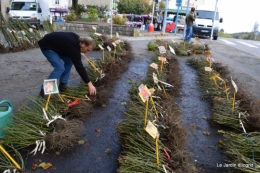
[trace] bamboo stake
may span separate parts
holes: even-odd
[[[48,105],[50,100],[51,94],[49,94],[47,100],[45,107],[45,110],[48,110]]]
[[[144,128],[146,126],[147,122],[148,110],[148,106],[149,100],[147,98],[146,103],[146,107],[144,121]]]
[[[159,149],[158,142],[158,138],[156,136],[156,155],[157,165],[159,168]]]
[[[98,67],[97,69],[93,62],[92,62],[85,56],[86,55],[82,53],[81,55],[86,59],[95,70],[96,71],[101,75],[102,74],[98,69]]]
[[[155,104],[153,100],[152,96],[151,94],[150,98],[153,105],[154,111],[155,109],[156,116],[158,119],[158,114]]]
[[[11,161],[17,168],[21,170],[21,167],[20,166],[9,154],[2,146],[3,145],[0,145],[0,149]]]

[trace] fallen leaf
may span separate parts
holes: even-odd
[[[214,97],[214,99],[212,100],[217,101],[223,101],[224,99],[225,98],[218,97]]]
[[[44,162],[41,163],[37,166],[44,168],[46,165],[46,163]]]
[[[106,107],[106,104],[102,104],[102,107]]]
[[[202,133],[206,136],[210,136],[210,132],[206,131]]]
[[[56,151],[55,154],[58,155],[61,153],[58,151]]]
[[[121,102],[122,105],[126,105],[126,102]]]
[[[80,145],[82,145],[86,142],[83,140],[82,140],[78,141],[79,146]]]
[[[94,131],[99,132],[102,130],[98,128]]]
[[[33,164],[31,169],[34,170],[39,167],[38,166],[37,164]]]
[[[205,116],[201,117],[205,120],[209,119]]]
[[[53,165],[51,163],[47,163],[43,168],[43,169],[47,169],[51,167]]]

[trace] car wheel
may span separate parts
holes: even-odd
[[[217,40],[218,36],[213,36],[213,40]]]

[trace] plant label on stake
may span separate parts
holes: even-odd
[[[150,136],[154,139],[159,138],[159,133],[157,127],[149,120],[147,123],[146,127],[145,128],[145,129]]]
[[[234,93],[234,95],[232,107],[232,113],[234,110],[235,100],[236,94],[238,90],[238,88],[235,82],[233,80],[231,75],[231,82],[235,90]]]
[[[102,51],[102,59],[104,62],[104,49],[99,43],[98,45],[99,47]]]
[[[159,65],[155,63],[152,63],[151,65],[150,63],[150,67],[154,68],[156,70],[158,75],[159,75],[158,66]]]
[[[116,34],[116,38],[119,38],[119,35],[117,31]]]
[[[151,94],[149,90],[145,85],[142,84],[138,87],[139,91],[139,95],[142,101],[145,102],[146,102],[146,106],[144,120],[144,126],[146,126],[146,124],[148,113],[148,108],[149,98]]]
[[[157,86],[160,91],[162,90],[160,86],[158,84],[159,80],[158,79],[157,74],[153,73],[153,78],[154,82]]]
[[[96,27],[92,26],[92,28],[94,31],[95,34],[96,32]]]
[[[218,75],[218,79],[222,81],[224,85],[224,89],[226,94],[226,99],[229,100],[228,94],[228,90],[226,85],[226,81],[220,77]]]
[[[160,70],[162,71],[163,64],[166,62],[166,58],[164,57],[158,57],[158,58],[161,62],[161,69]]]
[[[100,37],[101,36],[103,35],[99,33],[93,33],[96,35]]]
[[[175,56],[176,54],[173,48],[169,45],[170,52],[172,52]]]
[[[148,87],[142,84],[138,87],[139,91],[139,95],[142,101],[145,102],[149,99],[149,97],[151,94],[148,88],[146,88]]]
[[[47,101],[45,106],[45,110],[49,109],[48,108],[48,105],[50,100],[51,94],[59,93],[59,91],[57,85],[57,79],[45,79],[43,85],[44,94],[47,95],[48,95]]]
[[[212,70],[212,68],[210,67],[205,67],[205,71],[211,72]]]
[[[207,58],[208,62],[209,60],[210,68],[212,68],[212,64],[214,61],[215,60],[211,57]]]
[[[111,50],[110,46],[107,46],[108,51],[112,51]]]
[[[165,54],[166,52],[166,50],[164,46],[160,46],[158,47],[159,49],[159,53],[161,54]]]
[[[115,42],[112,42],[112,44],[114,47],[114,59],[116,55],[116,48],[117,46]]]
[[[156,126],[150,121],[148,121],[148,122],[145,129],[150,136],[154,139],[155,139],[156,149],[156,156],[157,164],[159,167],[159,147],[158,143],[159,135],[160,135]]]

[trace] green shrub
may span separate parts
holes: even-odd
[[[154,42],[149,42],[147,45],[148,52],[149,51],[154,51],[158,50],[158,45]]]
[[[88,8],[88,11],[87,11],[90,21],[97,21],[98,19],[98,10],[95,8]]]
[[[70,14],[66,16],[66,21],[72,21],[76,19],[76,15],[74,10],[70,10]]]
[[[116,24],[121,25],[125,25],[125,24],[127,20],[128,19],[124,16],[122,17],[118,15],[116,15],[116,16],[111,19],[113,19],[113,23]]]

